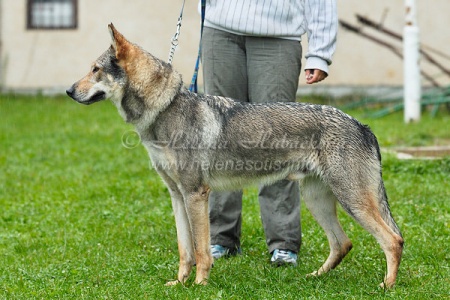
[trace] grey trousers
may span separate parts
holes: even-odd
[[[295,101],[301,66],[301,60],[302,50],[300,42],[285,39],[241,36],[206,27],[203,32],[202,43],[202,59],[205,93],[209,94],[229,97],[242,101],[252,102]],[[297,182],[284,180],[268,186],[260,186],[259,191],[259,197],[261,216],[267,243],[270,253],[277,249],[287,249],[298,253],[301,244],[300,205],[299,187]],[[242,190],[231,192],[211,192],[209,199],[209,209],[211,228],[211,244],[217,244],[234,249],[240,247],[240,243],[242,216]]]

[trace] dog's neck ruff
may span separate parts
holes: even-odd
[[[178,77],[171,85],[175,87],[157,95],[146,99],[142,97],[143,105],[141,113],[139,117],[133,120],[127,121],[128,123],[132,123],[135,127],[138,132],[141,133],[141,136],[144,136],[144,132],[148,130],[157,120],[159,115],[168,109],[168,108],[183,90],[183,83],[180,76],[177,72]],[[170,91],[169,94],[165,92]]]

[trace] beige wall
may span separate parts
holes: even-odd
[[[388,49],[340,28],[339,30],[337,50],[334,57],[334,63],[331,70],[333,78],[330,78],[329,84],[370,85],[403,85],[403,68],[401,59]],[[436,48],[450,56],[449,46],[450,42],[450,33],[449,29],[450,21],[448,14],[450,10],[450,0],[416,0],[418,23],[420,27],[420,39],[422,43]],[[355,15],[357,13],[377,21],[381,21],[385,12],[386,14],[382,25],[398,33],[402,34],[404,23],[404,0],[398,0],[362,1],[358,0],[338,0],[339,18],[358,26]],[[435,78],[441,84],[450,84],[450,78],[434,67],[432,67],[422,59],[421,64],[424,70]],[[385,35],[381,35],[366,26],[364,32],[380,38],[397,46],[402,53],[401,43]],[[436,56],[441,62],[446,64],[447,69],[450,69],[450,60]],[[427,85],[427,81],[421,80]]]
[[[61,89],[68,86],[87,72],[91,63],[109,46],[110,39],[106,24],[112,22],[130,40],[139,44],[155,55],[166,60],[170,46],[170,40],[175,31],[177,20],[181,6],[181,1],[173,0],[158,1],[138,0],[129,1],[125,0],[79,0],[79,26],[77,30],[26,30],[26,0],[2,0],[1,5],[2,21],[1,28],[4,46],[2,56],[5,76],[4,83],[7,88],[47,88],[56,87]],[[187,77],[192,71],[195,61],[199,35],[199,19],[194,1],[187,1],[185,14],[180,42],[173,64]]]
[[[77,30],[44,31],[40,30],[26,31],[26,0],[0,0],[2,52],[1,56],[2,64],[3,84],[8,89],[45,89],[54,88],[61,92],[88,71],[90,63],[98,57],[109,45],[108,23],[112,22],[130,40],[137,43],[156,56],[166,60],[170,46],[170,40],[175,31],[182,0],[172,0],[159,1],[153,0],[79,0],[79,26]],[[349,85],[394,85],[398,86],[402,84],[402,61],[388,50],[340,28],[338,39],[338,46],[330,72],[330,76],[321,87]],[[447,28],[450,23],[448,16],[450,9],[450,0],[433,0],[432,7],[426,0],[417,0],[419,21],[422,42],[449,54],[450,34]],[[380,20],[387,9],[387,14],[383,24],[390,29],[401,33],[403,26],[403,0],[364,1],[358,0],[338,0],[339,15],[341,19],[357,25],[354,13],[365,15],[375,20]],[[174,60],[174,65],[183,75],[185,82],[190,81],[197,53],[200,24],[199,16],[197,12],[197,1],[187,0],[179,44]],[[425,69],[443,84],[450,84],[450,80],[436,69]],[[394,40],[384,39],[393,42],[401,49],[401,44]],[[450,67],[450,62],[437,57]],[[365,32],[373,34],[373,30],[365,29]],[[303,76],[300,80],[302,88]],[[429,64],[421,63],[424,67]]]

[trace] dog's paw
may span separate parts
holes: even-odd
[[[318,271],[314,271],[314,272],[307,274],[306,277],[315,277],[319,276]]]
[[[394,287],[394,283],[388,284],[390,283],[383,282],[379,284],[379,287],[386,290],[386,289],[390,289]]]
[[[165,282],[165,286],[174,286],[180,284],[180,281],[178,280],[174,280],[172,281],[168,281],[166,284]]]
[[[208,282],[206,278],[201,280],[196,280],[195,283],[197,285],[207,285]]]

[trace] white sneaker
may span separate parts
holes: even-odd
[[[227,256],[239,254],[241,253],[241,249],[240,248],[236,249],[231,249],[227,247],[221,245],[215,244],[216,245],[211,245],[211,253],[214,259],[218,259],[222,257]]]
[[[297,264],[297,254],[289,250],[275,249],[270,260],[272,264],[279,266],[287,264],[292,264],[290,265],[296,266]]]

